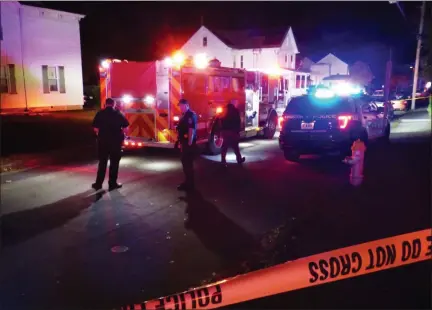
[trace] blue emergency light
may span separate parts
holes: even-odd
[[[338,84],[331,87],[330,88],[322,87],[317,88],[314,93],[314,97],[322,99],[327,99],[332,98],[337,96],[340,97],[353,96],[358,95],[362,93],[362,89],[358,86],[347,83],[342,83],[344,84]]]

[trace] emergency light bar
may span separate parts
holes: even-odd
[[[314,96],[318,98],[332,98],[336,95],[335,92],[329,89],[323,88],[318,88],[315,93]]]
[[[349,83],[342,83],[344,84],[339,84],[335,85],[332,87],[331,88],[337,95],[341,96],[345,96],[356,95],[361,93],[361,88],[357,86],[355,86]]]

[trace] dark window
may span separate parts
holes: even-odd
[[[206,77],[205,75],[195,74],[183,74],[183,89],[186,97],[188,93],[206,93]]]
[[[244,91],[244,79],[240,78],[232,78],[232,88],[234,92],[240,92]]]
[[[297,89],[300,88],[301,84],[301,76],[297,75],[296,78],[296,87]]]
[[[221,81],[221,85],[223,90],[229,90],[230,88],[230,78],[228,77],[220,77]]]
[[[9,78],[9,70],[8,66],[4,65],[1,65],[0,70],[0,92],[3,93],[9,93],[9,85],[10,87]]]
[[[243,55],[241,55],[240,58],[240,68],[243,68]]]
[[[211,93],[216,93],[221,91],[221,82],[219,77],[215,76],[209,76],[209,80],[208,91]]]
[[[285,55],[285,63],[287,63],[288,57],[289,56]]]
[[[9,87],[10,85],[9,93],[12,94],[17,94],[16,79],[15,65],[14,64],[10,64],[8,65],[9,73]]]
[[[355,111],[355,104],[353,99],[339,98],[338,97],[334,98],[324,99],[314,98],[312,94],[311,96],[301,96],[292,98],[285,109],[285,113],[292,114],[308,115],[313,114],[315,115],[320,114],[327,114],[350,113]]]
[[[203,47],[207,47],[207,37],[203,37]]]

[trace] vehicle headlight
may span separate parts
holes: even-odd
[[[144,98],[144,102],[148,104],[153,104],[155,102],[155,98],[152,96],[148,95]]]
[[[125,95],[122,97],[122,101],[127,104],[133,101],[131,100],[133,99],[130,95]]]

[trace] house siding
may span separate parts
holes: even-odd
[[[6,109],[11,108],[24,109],[26,106],[23,77],[20,31],[20,23],[19,12],[20,6],[18,2],[7,1],[9,2],[0,2],[0,9],[1,19],[0,17],[3,35],[3,39],[0,43],[1,51],[1,65],[15,64],[15,76],[16,94],[2,93],[1,92],[0,109]]]
[[[313,78],[316,83],[321,83],[324,78],[333,75],[345,75],[349,74],[349,68],[348,64],[344,62],[332,54],[329,54],[323,58],[315,64],[311,65],[311,74]]]
[[[187,57],[195,55],[199,53],[205,53],[208,57],[210,59],[216,58],[220,61],[222,66],[227,67],[233,67],[233,57],[231,49],[225,44],[209,30],[206,27],[202,26],[184,45],[181,49],[181,52],[185,54]],[[203,39],[205,36],[207,39],[207,46],[203,46]]]
[[[6,94],[7,100],[1,105],[2,110],[17,109],[22,109],[26,107],[31,110],[61,110],[82,109],[84,103],[83,98],[83,85],[79,21],[81,17],[75,14],[14,4],[18,9],[14,11],[3,12],[4,1],[2,4],[2,16],[3,30],[6,44],[2,45],[2,56],[16,59],[20,72],[16,72],[18,97],[14,98],[15,95]],[[43,86],[44,82],[42,66],[56,67],[58,84],[58,91],[46,93]],[[11,24],[3,22],[3,14],[11,20]],[[12,24],[12,20],[18,21],[21,27],[15,28]],[[7,35],[16,38],[13,45],[8,39]],[[5,4],[11,5],[10,1]],[[63,71],[64,75],[59,76]],[[60,85],[61,81],[65,83]]]

